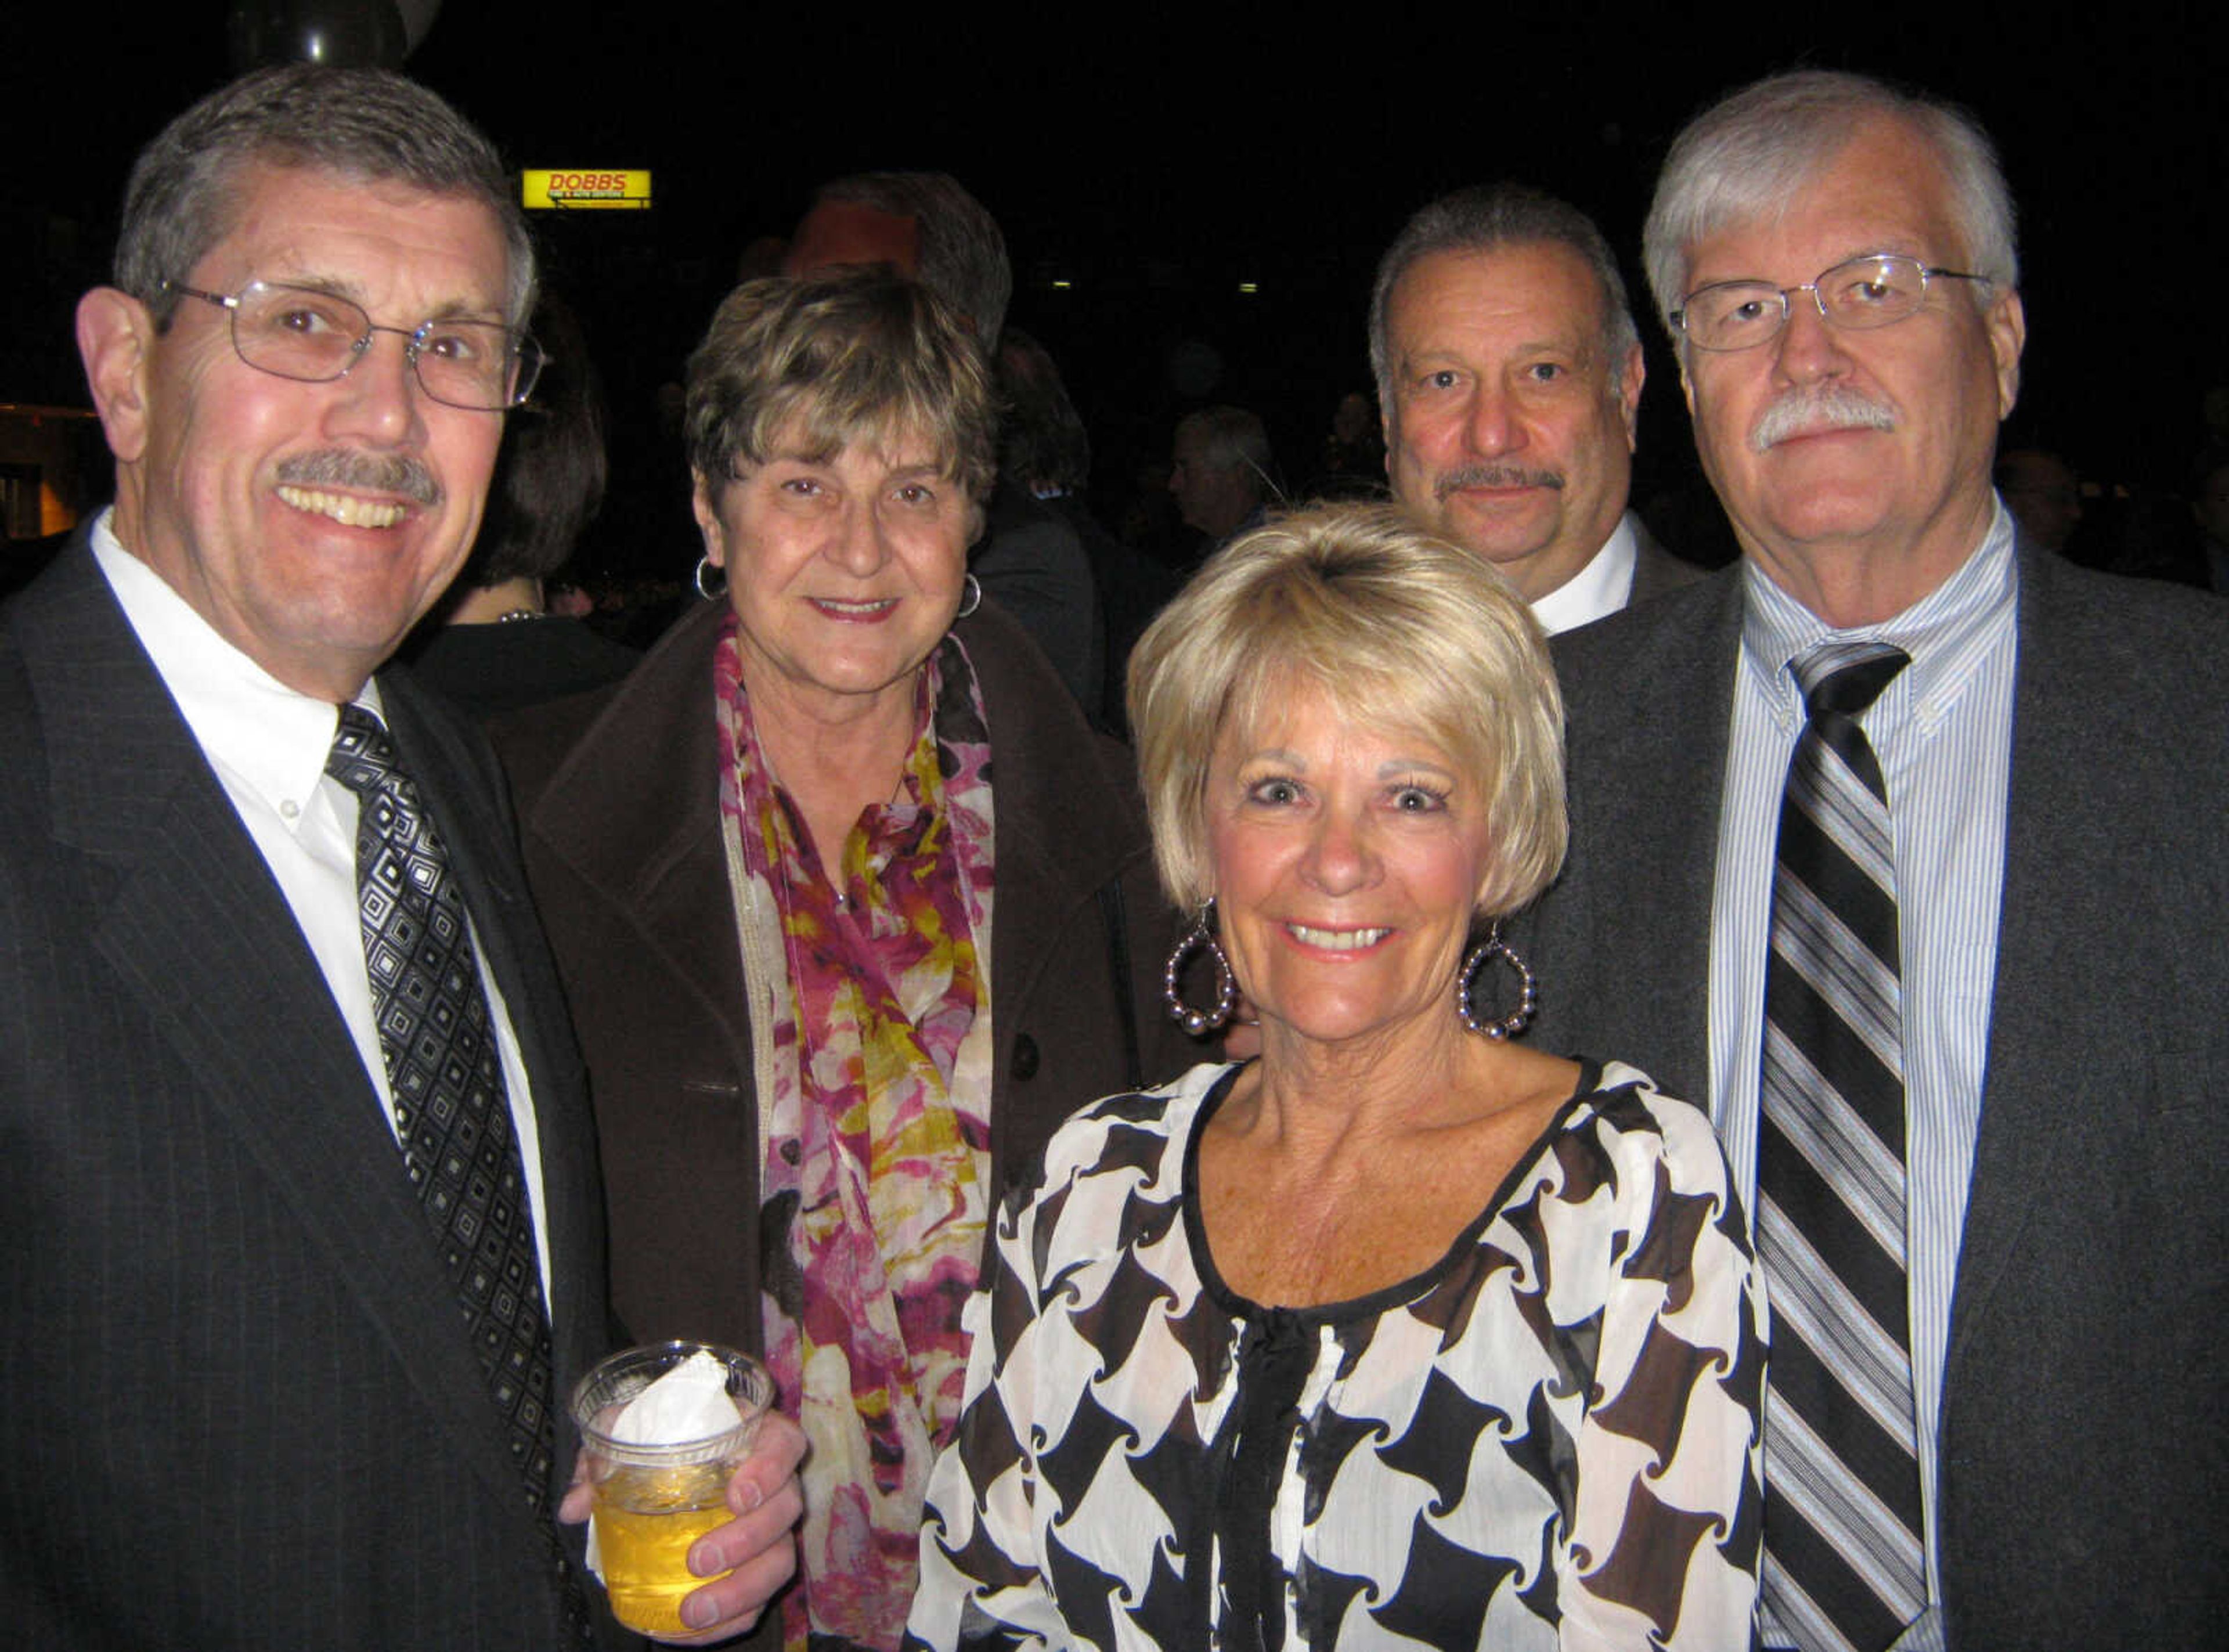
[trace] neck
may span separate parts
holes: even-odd
[[[1404,1128],[1480,1111],[1481,1095],[1492,1091],[1500,1046],[1463,1031],[1454,1013],[1451,996],[1443,1018],[1378,1032],[1338,1042],[1310,1038],[1265,1017],[1258,1097],[1263,1123],[1297,1149],[1330,1154],[1354,1137],[1399,1133]]]
[[[541,580],[522,575],[490,586],[474,588],[464,593],[454,604],[447,622],[453,625],[495,623],[510,614],[524,611],[539,614],[546,611]]]
[[[747,657],[743,677],[756,737],[779,781],[801,810],[824,868],[833,868],[844,841],[864,809],[888,800],[897,789],[915,733],[915,672],[873,696],[800,696],[789,682],[774,672],[754,673]]]
[[[1589,567],[1603,553],[1622,517],[1614,517],[1598,537],[1588,533],[1576,543],[1553,547],[1531,557],[1494,565],[1527,603],[1534,603],[1564,588]]]
[[[1745,555],[1785,593],[1836,630],[1881,624],[1915,606],[1950,579],[1982,544],[1992,521],[1992,498],[1985,492],[1975,505],[1911,541],[1885,544],[1873,538],[1818,541],[1781,546],[1768,544],[1737,530]]]

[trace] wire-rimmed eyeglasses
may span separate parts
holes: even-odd
[[[1846,260],[1820,273],[1812,282],[1783,289],[1763,281],[1729,281],[1709,284],[1689,293],[1670,317],[1671,324],[1699,349],[1724,353],[1759,346],[1777,336],[1788,323],[1792,294],[1808,292],[1828,325],[1845,330],[1867,330],[1888,325],[1917,313],[1924,305],[1930,278],[1988,282],[1989,277],[1926,265],[1917,259],[1902,254],[1871,254]]]
[[[164,290],[209,302],[228,312],[233,347],[245,364],[273,376],[300,382],[320,382],[343,378],[368,351],[379,331],[400,334],[417,382],[429,399],[467,410],[503,411],[525,402],[544,363],[543,351],[529,333],[491,321],[435,318],[408,329],[376,325],[359,304],[326,291],[252,280],[231,295],[207,292],[165,279]]]

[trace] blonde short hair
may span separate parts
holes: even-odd
[[[1128,665],[1128,700],[1158,867],[1165,889],[1181,907],[1193,908],[1212,893],[1204,820],[1205,778],[1217,742],[1227,727],[1246,728],[1297,681],[1321,693],[1348,720],[1422,734],[1445,752],[1483,795],[1496,864],[1479,900],[1478,915],[1495,918],[1529,903],[1556,875],[1566,848],[1562,702],[1541,633],[1526,604],[1484,560],[1424,531],[1389,505],[1321,505],[1276,518],[1218,550],[1140,640]]]

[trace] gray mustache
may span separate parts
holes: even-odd
[[[279,464],[277,479],[285,484],[308,486],[336,486],[399,495],[428,509],[440,504],[444,492],[434,474],[422,461],[408,455],[372,455],[341,448],[292,456]]]
[[[1894,429],[1893,410],[1847,386],[1829,382],[1808,389],[1789,391],[1767,406],[1757,419],[1748,440],[1753,451],[1761,453],[1793,436],[1837,430],[1863,428],[1887,431]]]
[[[1472,465],[1442,473],[1435,482],[1436,497],[1443,501],[1452,492],[1472,487],[1508,487],[1528,486],[1560,489],[1566,484],[1559,472],[1503,465]]]

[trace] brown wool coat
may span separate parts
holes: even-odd
[[[517,797],[529,878],[552,942],[589,1072],[609,1207],[613,1308],[627,1334],[646,1340],[686,1335],[761,1349],[758,1160],[749,1028],[718,813],[712,661],[722,607],[710,604],[683,620],[618,687],[522,714],[494,730]],[[1119,890],[1139,1059],[1146,1083],[1168,1079],[1213,1052],[1186,1039],[1164,1012],[1159,977],[1179,925],[1157,885],[1127,750],[1090,730],[1040,652],[1012,620],[988,606],[956,627],[977,671],[991,734],[995,821],[993,1189],[1018,1172],[1070,1111],[1132,1083],[1104,889]]]

